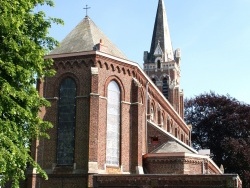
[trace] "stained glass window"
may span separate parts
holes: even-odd
[[[76,104],[76,85],[74,80],[70,78],[66,78],[61,82],[59,94],[58,111],[58,128],[57,149],[57,164],[60,165],[72,165],[74,160],[74,147],[75,141],[74,136],[75,130],[75,126]]]
[[[107,113],[107,127],[106,148],[106,164],[109,165],[115,166],[119,166],[120,156],[120,89],[118,85],[115,81],[111,81],[108,86],[108,90]]]

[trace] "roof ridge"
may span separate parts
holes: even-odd
[[[92,29],[90,22],[93,20],[89,19],[91,18],[86,15],[84,19],[86,19],[88,23],[89,30],[88,31],[90,32],[90,36],[92,36],[93,36]],[[92,39],[93,47],[96,45],[94,41],[93,37],[90,39]],[[91,23],[95,25],[93,22]]]
[[[50,55],[55,54],[67,54],[79,52],[90,51],[94,51],[98,50],[111,55],[117,57],[124,59],[127,59],[126,55],[104,34],[88,16],[86,16],[62,41],[58,47],[51,51]],[[104,43],[101,42],[103,41]]]

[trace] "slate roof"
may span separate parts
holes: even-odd
[[[185,147],[175,141],[169,141],[165,143],[150,153],[168,153],[179,152],[183,152],[192,154],[195,153],[191,151]]]
[[[155,21],[153,34],[152,38],[150,51],[149,56],[149,60],[153,63],[155,58],[154,53],[159,41],[160,41],[160,46],[162,50],[164,53],[163,61],[166,62],[167,62],[174,59],[173,51],[170,34],[168,24],[165,6],[164,4],[164,0],[159,0],[158,5]],[[168,56],[168,60],[167,58]]]
[[[79,52],[88,51],[99,50],[111,55],[124,59],[128,59],[127,58],[122,51],[117,48],[108,38],[94,23],[87,15],[69,34],[65,37],[58,47],[51,51],[50,55],[55,54],[61,54]],[[102,47],[101,49],[100,47],[100,42]]]
[[[160,153],[158,154],[167,153],[174,153],[179,152],[193,154],[198,154],[198,152],[192,148],[181,141],[170,133],[160,127],[154,123],[148,120],[147,121],[148,125],[156,130],[160,131],[163,135],[165,135],[168,141],[165,141],[167,142],[161,144],[160,146],[156,148],[152,151],[149,153],[155,153],[153,154]]]

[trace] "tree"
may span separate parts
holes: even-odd
[[[42,120],[38,117],[39,109],[43,106],[47,106],[48,102],[43,98],[40,97],[34,86],[36,82],[36,78],[41,79],[45,76],[50,76],[54,72],[50,67],[52,64],[52,60],[44,60],[44,56],[58,43],[54,39],[48,36],[48,31],[52,23],[62,23],[61,19],[47,18],[42,11],[35,12],[34,7],[42,5],[53,6],[53,2],[49,0],[1,0],[0,5],[0,95],[0,166],[1,186],[8,181],[12,183],[12,187],[18,187],[19,180],[24,179],[27,166],[29,164],[37,168],[40,173],[46,178],[46,175],[30,156],[30,140],[42,136],[47,136],[46,131],[48,128],[52,127],[50,123]]]
[[[248,187],[248,182],[250,182],[250,109],[250,105],[237,101],[236,99],[229,96],[220,95],[210,92],[211,93],[202,94],[191,99],[185,100],[185,120],[187,123],[192,125],[192,140],[194,148],[198,150],[201,149],[210,149],[211,151],[213,160],[219,165],[223,164],[226,173],[238,173],[242,178],[244,187]]]

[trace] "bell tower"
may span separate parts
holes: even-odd
[[[159,0],[158,5],[155,21],[150,51],[144,51],[144,70],[163,94],[167,100],[171,103],[174,108],[180,115],[183,119],[183,92],[180,88],[180,72],[181,52],[179,48],[173,51],[168,24],[165,6],[164,4],[164,0]]]

